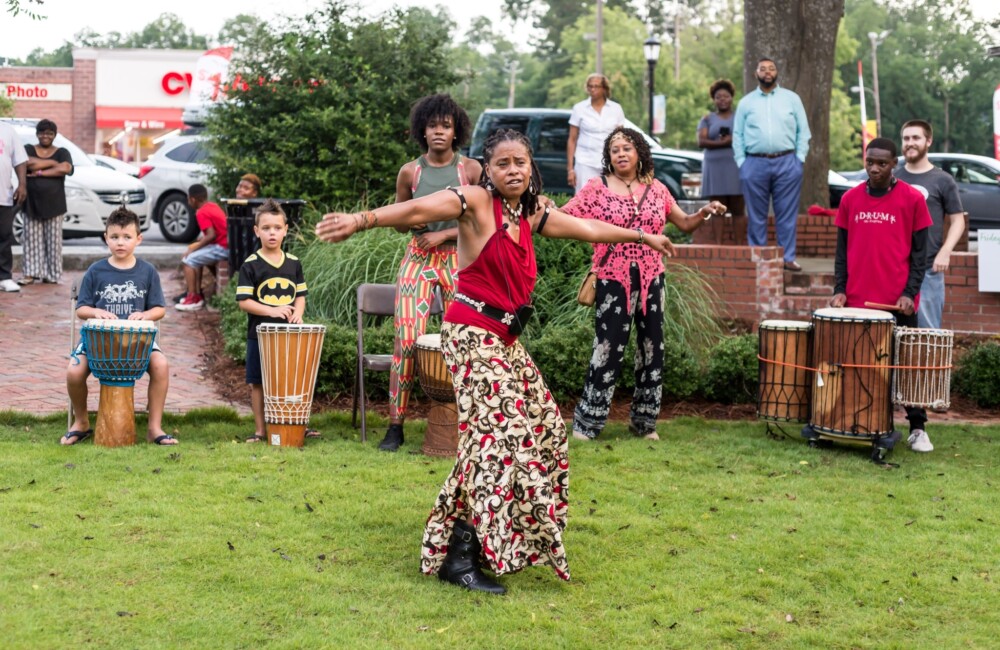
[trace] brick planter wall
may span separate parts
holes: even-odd
[[[765,319],[809,320],[814,310],[828,306],[832,290],[832,276],[828,274],[798,274],[783,271],[780,247],[761,247],[701,245],[681,245],[676,247],[677,253],[667,264],[682,264],[700,271],[719,296],[719,317],[739,320],[753,324]],[[1000,333],[1000,293],[983,293],[978,291],[978,253],[960,252],[953,254],[946,282],[946,300],[942,326],[959,332]]]
[[[946,276],[946,294],[942,322],[944,328],[965,332],[1000,333],[1000,293],[990,292],[979,292],[978,287],[978,253],[961,252],[952,254],[950,270]]]
[[[796,245],[798,257],[834,258],[837,236],[835,222],[835,217],[804,214],[800,214],[797,223],[797,236]],[[692,242],[699,245],[726,245],[747,246],[746,232],[747,217],[720,218],[715,217],[707,224],[693,233]],[[968,251],[968,227],[956,246],[955,251]],[[768,243],[777,243],[775,234],[773,218],[769,218],[768,227]]]

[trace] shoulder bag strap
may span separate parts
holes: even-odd
[[[627,227],[630,227],[635,221],[638,215],[651,187],[651,183],[646,187],[633,215]],[[606,250],[604,255],[594,269],[595,271],[605,264],[615,248],[616,244],[610,244]],[[602,179],[606,182],[606,178],[602,175]]]

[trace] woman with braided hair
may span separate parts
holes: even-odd
[[[449,306],[454,297],[457,256],[455,241],[458,233],[457,222],[448,219],[396,229],[412,235],[397,273],[394,324],[395,333],[389,385],[390,425],[378,449],[395,452],[404,442],[403,424],[409,400],[415,381],[415,342],[425,332],[436,289],[440,290],[445,309]],[[458,150],[466,144],[471,133],[471,124],[466,112],[448,94],[435,94],[420,99],[411,110],[411,137],[420,147],[422,155],[400,167],[396,184],[396,201],[401,202],[425,196],[452,186],[463,186],[477,183],[483,170],[479,162],[462,156]]]
[[[635,386],[630,415],[630,430],[636,435],[657,441],[656,424],[661,405],[663,360],[664,268],[662,257],[644,247],[629,243],[621,245],[595,243],[592,264],[597,273],[594,348],[583,390],[574,412],[573,437],[591,441],[601,432],[606,422],[633,323],[636,329]],[[616,127],[603,142],[602,176],[593,178],[562,210],[578,217],[660,234],[669,220],[684,232],[691,232],[714,215],[725,214],[726,207],[716,200],[687,216],[678,206],[665,186],[653,177],[653,161],[648,144],[640,132],[625,127]]]
[[[423,536],[421,570],[468,589],[501,594],[505,588],[482,572],[483,563],[497,575],[518,571],[529,566],[547,564],[564,580],[570,576],[562,541],[568,504],[567,434],[564,422],[534,362],[517,339],[531,312],[531,294],[537,277],[532,234],[594,242],[637,242],[665,255],[673,251],[670,240],[662,234],[618,227],[598,220],[581,220],[541,204],[541,179],[527,138],[515,130],[500,130],[487,138],[484,149],[484,172],[478,186],[447,189],[428,196],[357,214],[329,213],[315,228],[321,240],[336,242],[373,227],[412,227],[435,221],[458,220],[458,277],[455,298],[445,313],[442,328],[442,350],[452,374],[457,403],[459,437],[457,459],[431,511]]]

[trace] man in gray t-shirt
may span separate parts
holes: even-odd
[[[951,253],[963,234],[965,227],[964,213],[955,181],[948,173],[935,167],[929,160],[927,154],[932,141],[932,127],[928,122],[921,120],[910,120],[904,124],[901,131],[902,147],[905,163],[893,171],[896,177],[914,187],[924,195],[933,223],[928,232],[928,265],[921,287],[918,314],[918,325],[923,328],[941,329],[945,294],[944,274],[949,270]]]

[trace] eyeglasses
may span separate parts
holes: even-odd
[[[596,88],[602,88],[604,87],[600,84],[588,84],[585,86],[589,89]]]

